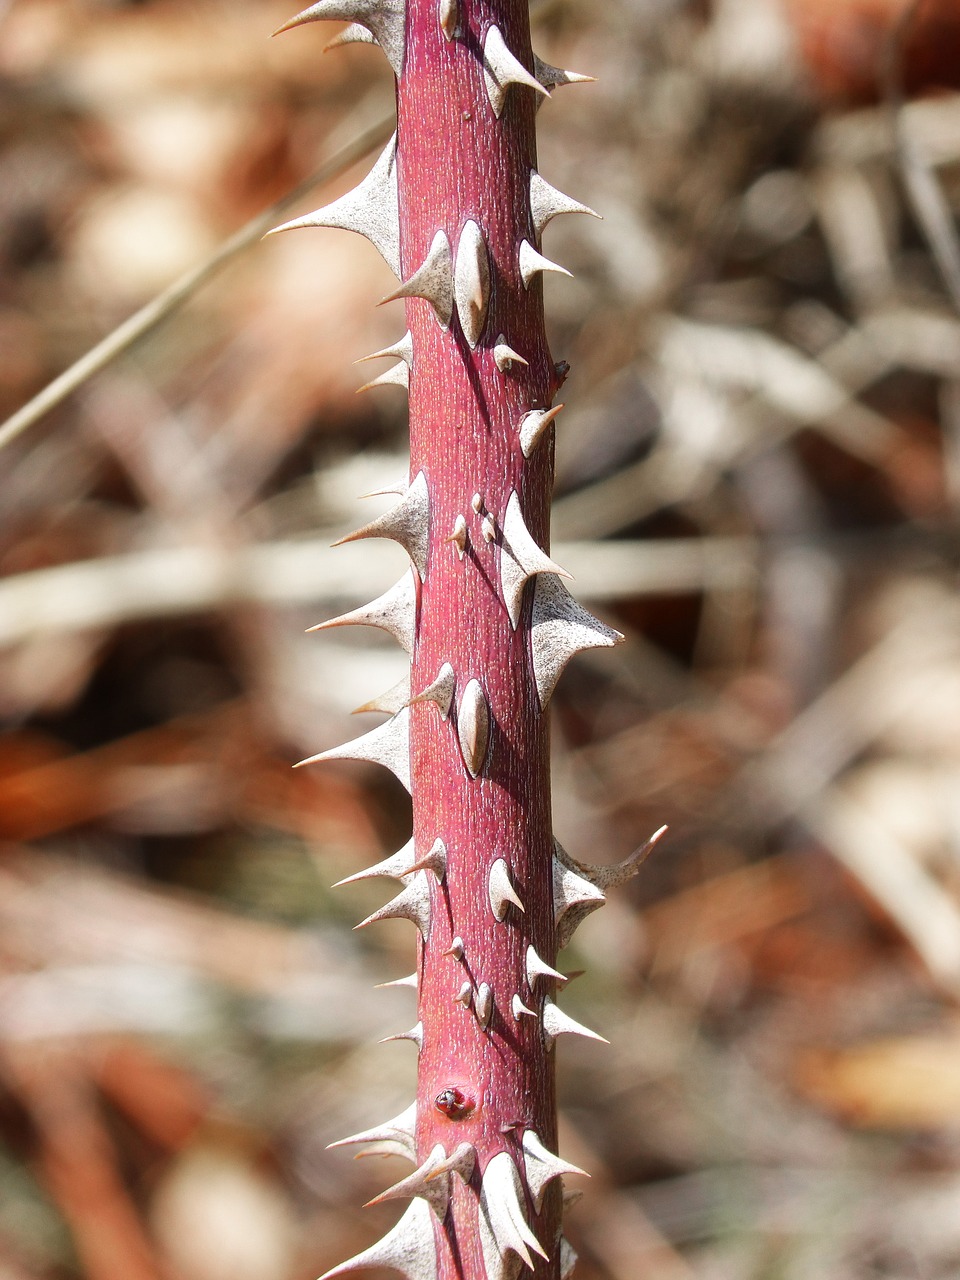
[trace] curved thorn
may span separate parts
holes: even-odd
[[[488,894],[491,907],[496,921],[503,921],[509,904],[513,904],[520,912],[525,912],[525,908],[513,885],[505,859],[499,858],[491,865],[488,881]]]
[[[544,88],[551,92],[554,88],[571,84],[596,82],[596,77],[566,70],[552,66],[541,59],[533,53],[534,73],[537,79]]]
[[[577,1166],[564,1160],[546,1148],[534,1130],[525,1129],[522,1139],[522,1143],[527,1184],[533,1196],[535,1209],[539,1213],[542,1207],[545,1190],[549,1182],[559,1176],[567,1174],[589,1175]]]
[[[522,453],[525,458],[529,458],[536,448],[549,426],[565,406],[561,403],[549,409],[535,409],[526,413],[521,420],[519,426],[519,434]]]
[[[380,305],[403,298],[414,297],[424,298],[431,304],[437,319],[443,328],[448,328],[451,320],[453,304],[452,260],[449,240],[443,230],[437,230],[425,260],[409,279],[401,284],[399,288],[382,299]]]
[[[443,663],[433,681],[424,690],[409,699],[410,704],[432,701],[436,704],[444,721],[448,718],[453,699],[455,683],[455,674],[451,663]]]
[[[381,712],[393,716],[409,704],[409,675],[407,672],[394,686],[354,709],[353,714],[369,712]]]
[[[386,1122],[329,1144],[327,1149],[333,1149],[350,1145],[369,1143],[391,1144],[397,1152],[415,1160],[415,1133],[417,1106],[415,1101],[399,1115]]]
[[[413,1042],[417,1045],[418,1051],[422,1050],[424,1033],[422,1022],[418,1022],[414,1027],[404,1032],[398,1033],[381,1038],[380,1043],[387,1043],[395,1041],[408,1040]]]
[[[606,1038],[577,1022],[559,1008],[549,996],[544,999],[542,1022],[546,1047],[549,1049],[560,1035],[569,1034],[577,1035],[604,1043],[609,1044]]]
[[[464,954],[464,944],[462,938],[457,936],[452,939],[450,947],[441,954],[445,957],[449,956],[453,958],[457,961],[461,961]]]
[[[557,564],[540,548],[527,529],[521,510],[518,495],[515,491],[510,495],[503,521],[502,529],[500,565],[501,590],[512,626],[515,630],[519,622],[524,586],[531,577],[546,572],[569,578],[570,574]]]
[[[409,388],[409,380],[410,370],[407,364],[401,360],[392,367],[358,388],[356,394],[360,394],[376,387],[391,385],[397,385],[406,390]]]
[[[559,843],[554,841],[553,874],[553,902],[558,944],[561,948],[567,945],[574,932],[586,916],[603,905],[605,898],[604,892],[572,868],[569,857]]]
[[[447,541],[454,543],[458,557],[462,561],[465,557],[468,540],[468,530],[466,520],[462,514],[458,514],[455,519],[452,533],[447,537]]]
[[[624,638],[620,633],[602,623],[579,605],[553,574],[540,574],[535,578],[531,631],[531,642],[534,672],[541,707],[546,708],[565,665],[577,653],[587,648],[612,646]]]
[[[537,979],[543,978],[565,983],[568,979],[565,975],[549,965],[540,957],[531,944],[527,949],[525,961],[525,970],[528,984],[532,990]]]
[[[405,0],[320,0],[286,22],[272,34],[277,35],[309,22],[325,20],[341,20],[358,24],[368,29],[383,50],[395,74],[400,75],[403,65],[405,38]]]
[[[597,218],[601,217],[593,209],[561,192],[543,179],[537,170],[532,169],[530,173],[530,205],[533,224],[538,238],[542,233],[545,227],[555,216],[575,213],[586,214]]]
[[[421,580],[425,578],[428,553],[429,529],[429,493],[425,476],[422,470],[410,485],[400,502],[376,519],[337,540],[333,545],[337,546],[370,537],[386,537],[398,542],[407,552],[416,567]]]
[[[526,86],[545,96],[549,96],[549,91],[510,51],[499,28],[493,24],[486,33],[483,49],[483,73],[488,96],[495,116],[499,118],[503,110],[507,90],[511,84]]]
[[[373,1267],[394,1268],[409,1280],[437,1280],[437,1255],[434,1235],[432,1210],[425,1200],[419,1197],[414,1199],[396,1226],[379,1241],[368,1249],[325,1273],[319,1280],[330,1280],[345,1273]]]
[[[351,759],[380,764],[390,769],[407,790],[411,791],[409,748],[409,710],[404,708],[390,720],[367,733],[338,747],[333,748],[296,763],[295,768],[315,763],[341,759]]]
[[[308,227],[329,227],[352,231],[364,236],[374,244],[396,276],[400,278],[399,218],[396,161],[396,134],[394,134],[370,172],[358,186],[330,204],[272,229],[267,235]]]
[[[511,1009],[515,1021],[519,1022],[522,1016],[538,1017],[537,1013],[533,1010],[524,1005],[519,993],[513,995],[511,1003]]]
[[[528,366],[529,362],[521,356],[506,343],[505,335],[500,334],[493,349],[493,355],[496,366],[500,372],[509,372],[515,364]]]
[[[382,989],[407,987],[417,989],[419,984],[418,979],[418,974],[415,972],[404,977],[375,985],[375,989]]]
[[[308,633],[350,625],[365,625],[377,627],[391,634],[408,654],[412,654],[415,635],[416,617],[416,590],[412,574],[406,571],[402,578],[385,593],[368,604],[334,618],[320,623],[308,629]]]
[[[431,907],[429,886],[425,872],[416,872],[403,891],[357,925],[354,929],[360,929],[374,923],[390,919],[407,919],[414,923],[426,942],[430,931]]]
[[[483,1172],[481,1183],[479,1224],[482,1247],[488,1275],[495,1275],[502,1270],[501,1260],[508,1250],[517,1254],[527,1267],[534,1268],[530,1250],[544,1258],[548,1256],[527,1223],[525,1215],[523,1186],[519,1172],[510,1154],[502,1150],[490,1160]]]
[[[453,1001],[460,1004],[465,1008],[469,1008],[472,999],[473,991],[472,985],[469,981],[465,981],[461,986],[457,994],[453,997]]]
[[[330,886],[335,888],[363,880],[382,876],[402,879],[413,871],[414,851],[414,842],[411,837],[399,851],[378,863],[342,879]]]
[[[520,246],[518,258],[521,277],[525,288],[529,288],[531,282],[536,274],[544,272],[554,272],[568,276],[573,276],[570,271],[542,255],[527,239],[523,239]]]
[[[424,1162],[408,1176],[367,1202],[363,1207],[370,1207],[390,1200],[421,1197],[428,1202],[440,1221],[446,1216],[449,1199],[449,1172],[443,1177],[447,1160],[443,1146],[437,1143]]]
[[[413,363],[413,347],[412,336],[409,330],[396,343],[368,355],[359,358],[353,363],[364,363],[375,359],[391,357],[402,360],[412,369]],[[404,483],[401,493],[406,486]]]

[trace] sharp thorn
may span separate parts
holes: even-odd
[[[558,1007],[549,996],[544,999],[542,1022],[546,1046],[549,1049],[560,1035],[573,1034],[609,1044],[609,1040],[577,1022]]]
[[[367,733],[338,747],[333,748],[296,763],[295,768],[319,762],[343,759],[352,759],[380,764],[390,769],[409,792],[411,790],[409,748],[409,710],[404,708],[390,720]]]
[[[409,297],[422,297],[430,303],[439,322],[445,329],[449,327],[453,305],[452,259],[449,241],[443,230],[437,230],[426,259],[408,280],[402,283],[399,288],[381,300],[381,304]]]
[[[521,510],[518,495],[514,490],[509,497],[502,528],[500,567],[501,589],[512,627],[516,629],[520,616],[524,586],[531,577],[546,572],[565,577],[571,576],[551,559],[538,545],[527,529]]]
[[[410,698],[410,705],[428,701],[436,703],[443,721],[448,718],[453,699],[455,684],[455,673],[450,663],[443,663],[440,668],[437,675],[431,683],[418,694]]]
[[[564,407],[562,403],[547,409],[535,409],[526,413],[520,421],[519,430],[521,449],[525,458],[529,458],[536,448],[547,429]]]
[[[488,30],[484,41],[483,54],[483,73],[488,96],[495,116],[499,118],[503,111],[507,90],[511,84],[526,86],[545,96],[549,96],[549,90],[530,73],[508,48],[499,27],[493,25]]]
[[[565,665],[577,653],[587,648],[611,646],[623,639],[622,635],[593,617],[574,600],[553,574],[540,574],[535,579],[531,632],[531,643],[534,672],[541,707],[546,708]]]
[[[410,485],[400,502],[375,520],[336,541],[333,545],[337,546],[369,537],[386,537],[397,541],[407,552],[416,567],[421,580],[425,578],[428,552],[429,532],[429,493],[425,476],[422,470]]]
[[[525,912],[525,907],[513,886],[507,865],[503,858],[498,858],[491,866],[488,879],[488,894],[492,911],[497,921],[504,921],[509,904],[514,905],[521,913]]]
[[[510,372],[515,364],[528,366],[529,362],[521,356],[507,344],[504,335],[500,334],[493,349],[494,362],[499,371],[505,373]]]
[[[391,634],[408,654],[412,654],[415,635],[417,602],[416,589],[412,574],[407,571],[400,580],[384,594],[368,604],[329,620],[320,623],[308,629],[309,633],[350,625],[367,625],[377,627]]]
[[[519,253],[519,268],[524,287],[528,289],[535,275],[544,272],[554,272],[568,276],[573,276],[570,271],[542,255],[528,240],[524,238],[521,242]]]

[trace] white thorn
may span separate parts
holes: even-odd
[[[396,918],[408,919],[415,924],[425,941],[429,938],[431,911],[431,905],[429,885],[426,873],[421,871],[415,874],[400,893],[357,925],[355,929],[361,929],[373,923]]]
[[[350,1145],[376,1143],[389,1148],[390,1154],[401,1154],[415,1161],[416,1156],[415,1135],[417,1105],[415,1101],[407,1109],[391,1120],[327,1145],[329,1150]]]
[[[376,984],[375,989],[379,989],[408,987],[416,990],[418,987],[418,974],[416,972],[401,978],[382,983]]]
[[[429,1203],[440,1222],[446,1216],[450,1189],[449,1174],[445,1169],[447,1158],[442,1144],[437,1143],[425,1161],[408,1176],[367,1202],[365,1208],[391,1200],[420,1197]]]
[[[496,523],[491,515],[488,513],[484,515],[481,526],[481,530],[484,541],[491,543],[495,541],[497,536]]]
[[[577,1189],[567,1190],[565,1187],[562,1194],[562,1208],[565,1210],[571,1207],[580,1201],[584,1196],[584,1191]]]
[[[504,334],[500,334],[493,349],[493,355],[496,366],[500,372],[509,372],[516,363],[527,367],[529,362],[521,356],[507,344]]]
[[[573,274],[565,268],[547,258],[535,249],[528,239],[523,239],[519,251],[519,266],[524,287],[528,289],[533,278],[537,273],[548,272],[555,272],[569,276]]]
[[[413,346],[412,337],[409,330],[396,343],[368,355],[359,358],[353,363],[364,363],[375,359],[391,357],[402,360],[412,369],[413,363]],[[405,483],[399,491],[402,492],[405,487]]]
[[[462,514],[458,514],[455,519],[454,526],[452,533],[448,536],[447,541],[453,542],[455,546],[458,558],[462,561],[465,556],[468,540],[468,530],[466,520]]]
[[[564,666],[574,654],[588,648],[611,646],[623,639],[622,635],[593,617],[574,600],[554,575],[541,573],[535,579],[531,634],[531,645],[535,678],[541,707],[546,708]]]
[[[364,236],[372,242],[399,279],[401,273],[399,239],[399,222],[396,159],[396,134],[394,134],[369,174],[358,186],[327,206],[273,229],[270,235],[288,230],[310,227],[329,227],[353,231]]]
[[[472,985],[469,981],[465,981],[461,986],[459,991],[454,998],[454,1002],[463,1005],[464,1008],[469,1008],[472,998],[473,989]]]
[[[528,984],[532,990],[538,978],[546,978],[560,982],[567,982],[566,976],[546,963],[539,955],[531,944],[527,949],[525,963],[525,969]]]
[[[412,864],[411,871],[427,870],[431,871],[439,882],[443,881],[446,875],[447,857],[446,845],[442,839],[437,838],[427,854]]]
[[[437,230],[425,260],[409,279],[401,284],[399,288],[381,300],[381,304],[408,297],[420,297],[426,299],[431,305],[442,328],[448,328],[451,320],[453,301],[452,260],[449,240],[443,230]]]
[[[405,0],[319,0],[281,26],[274,34],[278,34],[309,22],[323,20],[341,20],[357,23],[370,30],[377,43],[381,46],[395,74],[400,76],[403,65],[405,38]]]
[[[559,843],[555,841],[552,863],[554,912],[557,929],[558,946],[565,947],[576,929],[586,916],[604,904],[605,896],[602,890],[580,875],[569,864],[569,858]]]
[[[667,830],[667,826],[663,825],[642,845],[620,862],[609,865],[586,864],[575,859],[560,848],[558,854],[569,868],[585,878],[601,892],[621,885],[638,873],[640,868]]]
[[[525,1015],[535,1018],[538,1016],[535,1011],[525,1006],[519,994],[518,993],[513,996],[511,1003],[511,1007],[513,1015],[515,1021],[519,1022],[521,1017]]]
[[[392,385],[399,386],[405,390],[409,388],[409,382],[410,370],[407,364],[401,360],[393,366],[373,379],[364,384],[358,389],[356,395],[376,387]]]
[[[386,537],[397,541],[407,552],[416,567],[421,580],[425,578],[428,553],[429,533],[429,494],[425,474],[421,471],[410,485],[401,501],[378,518],[336,541],[333,545],[337,546],[368,537]]]
[[[448,718],[453,698],[455,683],[455,673],[450,663],[443,663],[433,681],[422,691],[410,699],[411,704],[429,701],[434,702],[439,709],[442,720]]]
[[[366,879],[378,877],[390,877],[402,879],[414,870],[415,848],[412,837],[399,851],[378,863],[342,879],[331,886],[335,888]]]
[[[457,33],[459,18],[459,5],[458,0],[439,0],[439,23],[444,36],[449,43]]]
[[[537,446],[549,426],[564,407],[562,403],[547,409],[535,409],[525,413],[519,424],[519,434],[522,453],[525,458],[529,458]]]
[[[403,1040],[409,1040],[413,1042],[417,1045],[418,1051],[423,1049],[423,1026],[422,1022],[418,1022],[414,1027],[404,1032],[398,1033],[381,1038],[380,1043],[386,1043]]]
[[[531,1129],[525,1129],[522,1140],[527,1184],[533,1196],[536,1211],[540,1213],[546,1187],[552,1179],[565,1174],[589,1175],[577,1166],[562,1159],[544,1146],[536,1132]]]
[[[395,685],[355,709],[354,714],[369,712],[382,712],[392,716],[408,705],[410,697],[409,673],[406,673]]]
[[[438,1176],[443,1172],[456,1172],[465,1183],[469,1181],[476,1163],[476,1149],[470,1142],[462,1142],[454,1150],[451,1155],[441,1162],[435,1172],[429,1175],[428,1181]]]
[[[558,1007],[550,997],[545,997],[542,1020],[545,1042],[548,1049],[552,1046],[558,1036],[566,1034],[575,1034],[607,1044],[610,1043],[604,1037],[577,1022]]]
[[[523,65],[510,51],[499,28],[493,24],[488,30],[485,38],[483,52],[483,66],[484,78],[489,99],[496,118],[502,114],[507,90],[510,84],[524,85],[545,96],[549,96],[549,91]]]
[[[595,82],[596,77],[566,70],[555,67],[543,61],[534,52],[533,56],[534,72],[537,79],[544,88],[548,90],[571,84]]]
[[[341,31],[323,46],[323,52],[329,52],[335,48],[352,44],[362,44],[377,45],[378,43],[372,32],[359,23],[352,23]]]
[[[523,1186],[519,1172],[510,1154],[501,1150],[488,1163],[483,1172],[481,1184],[479,1224],[482,1248],[488,1276],[502,1272],[502,1259],[509,1249],[517,1254],[527,1267],[534,1269],[531,1250],[546,1260],[548,1256],[527,1223],[525,1215]]]
[[[346,625],[367,625],[377,627],[391,634],[408,654],[412,653],[415,635],[416,613],[416,590],[412,573],[407,571],[400,580],[385,593],[368,604],[309,628],[310,633]]]
[[[474,1003],[475,1014],[481,1027],[486,1028],[491,1020],[493,1009],[493,995],[491,987],[485,983],[481,983],[477,990]]]
[[[578,1259],[578,1255],[565,1237],[561,1236],[559,1244],[560,1258],[560,1280],[569,1280],[573,1273]],[[580,1198],[580,1193],[577,1193],[577,1198]]]
[[[471,507],[475,514],[479,514],[483,507],[483,499],[479,492],[477,492],[472,496],[471,503]]]
[[[595,211],[561,192],[550,184],[535,170],[531,170],[530,179],[530,197],[531,215],[538,239],[545,227],[553,217],[563,214],[579,213],[599,217]]]
[[[463,225],[458,242],[454,271],[454,293],[460,325],[471,349],[475,349],[482,333],[486,319],[490,289],[490,269],[488,251],[480,226],[471,218]]]
[[[301,761],[295,767],[339,759],[352,759],[380,764],[390,769],[409,792],[411,788],[409,749],[409,709],[403,709],[390,720],[367,733],[338,747],[333,748]]]
[[[464,688],[457,714],[457,732],[463,758],[468,771],[473,778],[477,777],[483,766],[490,740],[490,710],[482,687],[476,679],[471,679]]]
[[[457,936],[452,939],[450,947],[442,954],[445,956],[451,956],[458,962],[462,960],[464,953],[464,944],[462,938]]]
[[[547,572],[566,577],[571,576],[552,560],[538,545],[528,531],[521,510],[518,495],[514,490],[510,495],[503,521],[501,542],[500,571],[502,594],[512,626],[515,630],[519,621],[524,585],[534,575]]]
[[[492,911],[497,921],[504,921],[509,903],[513,905],[521,912],[525,912],[525,907],[513,886],[507,864],[503,858],[498,858],[491,866],[488,879],[488,894]]]
[[[409,1280],[436,1280],[438,1272],[432,1210],[424,1198],[414,1198],[403,1216],[390,1232],[370,1248],[325,1273],[319,1280],[330,1280],[345,1273],[373,1267],[394,1268]]]

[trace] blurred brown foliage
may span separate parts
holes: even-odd
[[[560,90],[541,112],[541,169],[605,216],[550,227],[549,249],[577,278],[547,285],[554,353],[572,364],[559,443],[554,555],[576,573],[576,592],[627,632],[627,644],[573,664],[555,699],[556,831],[574,856],[610,862],[666,821],[672,829],[637,881],[582,927],[564,967],[585,970],[565,1001],[614,1043],[561,1048],[562,1152],[594,1175],[569,1224],[582,1280],[935,1280],[960,1274],[960,609],[956,596],[960,483],[960,104],[953,6],[808,0],[549,0],[534,7],[541,56],[598,75],[598,85]],[[324,1146],[407,1105],[414,1066],[404,1047],[374,1043],[410,1018],[409,993],[370,987],[409,971],[413,942],[400,924],[354,935],[350,926],[382,899],[377,887],[326,888],[407,838],[407,799],[392,779],[348,764],[291,773],[290,762],[358,732],[349,712],[400,677],[403,661],[378,634],[303,636],[303,629],[388,585],[394,548],[327,546],[372,509],[354,498],[405,474],[403,402],[396,388],[355,398],[354,359],[396,338],[386,269],[365,241],[322,230],[279,237],[244,253],[142,341],[0,453],[0,833],[0,1280],[307,1280],[372,1239],[396,1211],[356,1207],[400,1174]],[[374,50],[350,47],[320,59],[334,27],[265,38],[291,11],[266,0],[0,1],[0,413],[10,413],[135,309],[391,107],[391,77]],[[360,165],[326,187],[328,200],[364,172]]]

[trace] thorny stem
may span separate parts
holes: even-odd
[[[331,1277],[371,1266],[393,1267],[412,1280],[514,1280],[525,1266],[536,1280],[566,1280],[576,1259],[560,1234],[561,1174],[580,1172],[556,1156],[554,1042],[565,1033],[594,1036],[559,1010],[556,953],[585,914],[604,902],[603,889],[633,873],[638,857],[610,869],[577,864],[552,840],[546,707],[565,662],[580,649],[615,643],[620,636],[579,608],[560,583],[563,572],[547,555],[556,393],[563,378],[547,348],[543,320],[541,273],[560,269],[540,254],[540,233],[553,215],[591,211],[551,187],[537,174],[534,125],[537,101],[551,87],[584,78],[543,65],[531,54],[527,0],[321,0],[286,25],[336,17],[353,23],[338,41],[378,42],[397,74],[398,134],[354,193],[287,226],[336,226],[365,234],[402,280],[392,299],[405,299],[407,333],[385,352],[398,362],[379,379],[409,388],[411,451],[410,482],[394,509],[350,536],[392,536],[410,553],[411,570],[378,600],[326,625],[365,623],[388,629],[411,653],[411,685],[372,704],[392,718],[365,736],[311,759],[372,759],[392,769],[412,793],[414,837],[401,851],[359,875],[392,875],[403,890],[367,921],[406,916],[418,928],[418,1023],[406,1034],[420,1051],[417,1100],[404,1114],[344,1142],[372,1142],[413,1159],[416,1170],[377,1199],[410,1198],[409,1209],[382,1241],[327,1274]]]

